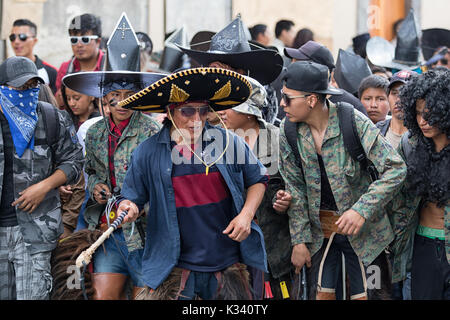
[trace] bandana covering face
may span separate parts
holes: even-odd
[[[38,118],[36,110],[39,92],[39,88],[35,88],[26,90],[17,90],[9,88],[5,86],[0,86],[0,103],[9,125],[14,145],[18,156],[21,157],[27,148],[34,150],[34,133]]]

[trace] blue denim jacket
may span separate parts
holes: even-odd
[[[147,217],[146,240],[142,261],[142,273],[145,284],[151,288],[156,289],[167,277],[173,268],[177,265],[180,254],[180,239],[173,186],[171,178],[172,172],[172,152],[170,144],[170,126],[166,125],[156,134],[146,140],[135,149],[131,158],[131,164],[126,175],[122,189],[122,197],[133,202],[141,209],[147,201],[151,205]],[[229,132],[229,146],[224,156],[216,165],[224,179],[231,193],[235,210],[234,215],[239,214],[244,204],[245,188],[259,182],[265,173],[265,167],[260,163],[244,141],[233,133]],[[250,236],[240,243],[240,262],[267,272],[267,263],[265,247],[261,229],[252,220]],[[214,135],[204,131],[203,140],[207,141],[207,148],[221,145],[225,146],[226,136],[225,130],[206,124],[205,130],[214,130]],[[206,158],[206,163],[211,163]]]

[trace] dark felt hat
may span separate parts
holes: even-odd
[[[73,90],[91,96],[98,97],[102,97],[109,92],[122,88],[137,91],[166,76],[165,74],[140,72],[140,43],[125,13],[122,14],[107,44],[107,57],[106,70],[99,72],[82,72],[66,75],[62,80],[64,85]]]
[[[334,72],[334,78],[337,83],[339,87],[353,94],[357,93],[361,82],[364,78],[371,75],[372,73],[365,59],[364,59],[359,55],[353,54],[344,50],[340,49],[339,50],[338,56],[336,64],[336,68]]]
[[[186,46],[188,42],[187,34],[184,27],[181,27],[173,32],[165,41],[164,45],[164,49],[161,57],[161,61],[159,67],[160,69],[165,71],[172,72],[182,67],[185,62],[188,58],[183,59],[184,53],[180,50],[179,46]]]
[[[252,50],[249,44],[247,36],[241,19],[239,17],[234,20],[222,30],[218,32],[212,37],[208,51],[194,50],[180,46],[181,50],[198,63],[203,66],[207,66],[214,61],[218,61],[226,64],[235,69],[242,69],[248,71],[248,75],[257,80],[264,85],[273,82],[281,72],[283,65],[283,60],[281,56],[277,51],[269,49],[264,49]],[[195,43],[190,46],[195,48]]]
[[[421,47],[425,61],[431,59],[433,55],[437,50],[439,48],[444,46],[450,48],[450,29],[435,28],[427,29],[422,31]]]
[[[329,69],[324,65],[309,61],[296,61],[288,66],[285,74],[283,75],[282,80],[287,88],[294,90],[305,92],[323,94],[336,95],[340,95],[343,93],[341,90],[329,87],[328,74],[329,76]]]
[[[175,103],[182,103],[190,101],[207,101],[212,108],[218,111],[234,107],[244,102],[249,98],[252,89],[250,82],[243,76],[235,72],[220,68],[202,67],[183,70],[172,74],[156,82],[125,100],[119,102],[119,106],[130,109],[147,111],[152,112],[166,112],[166,106]]]
[[[397,33],[397,43],[395,47],[388,41],[380,37],[372,37],[367,43],[366,49],[367,57],[374,65],[401,70],[407,69],[412,70],[417,68],[421,65],[420,58],[421,54],[420,43],[420,39],[422,34],[414,15],[413,9],[412,8],[407,17],[402,22]]]

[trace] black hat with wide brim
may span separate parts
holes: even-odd
[[[90,72],[83,72],[71,74],[63,78],[63,82],[66,87],[83,94],[99,98],[103,97],[108,90],[108,86],[113,83],[119,83],[123,82],[125,88],[125,84],[135,83],[137,88],[144,88],[157,81],[167,76],[167,74],[159,73],[150,73],[127,71],[104,71],[100,72],[92,71]]]
[[[220,68],[202,67],[183,70],[172,74],[163,78],[119,103],[120,107],[136,110],[146,111],[156,113],[161,113],[166,112],[166,106],[171,104],[184,103],[190,101],[207,101],[212,108],[217,111],[228,109],[236,106],[246,101],[249,97],[251,93],[251,84],[245,77],[235,72]]]
[[[242,69],[249,72],[247,75],[255,79],[264,85],[271,83],[278,77],[282,70],[283,66],[283,59],[277,50],[265,49],[252,50],[246,36],[243,24],[239,17],[234,20],[222,30],[218,32],[211,38],[210,47],[208,51],[193,50],[179,46],[179,48],[191,58],[201,65],[206,67],[212,62],[217,61],[228,65],[235,69]],[[190,45],[195,48],[195,43]]]
[[[397,33],[397,42],[395,47],[389,42],[383,38],[379,37],[373,37],[368,40],[366,47],[367,58],[375,65],[378,66],[401,70],[412,70],[418,68],[421,64],[420,60],[421,52],[420,45],[421,31],[415,18],[413,9],[412,8],[408,15],[401,24]]]

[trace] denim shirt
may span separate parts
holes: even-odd
[[[130,164],[122,189],[122,197],[133,202],[141,209],[147,201],[151,205],[147,216],[146,241],[142,261],[142,273],[145,284],[155,290],[167,277],[177,264],[180,253],[180,234],[178,224],[174,192],[171,179],[172,171],[172,151],[170,145],[170,126],[165,125],[160,132],[149,138],[133,151]],[[240,212],[244,204],[244,190],[260,181],[265,174],[266,170],[252,152],[244,141],[233,133],[229,132],[229,145],[223,157],[216,164],[230,191],[233,201],[235,217]],[[261,229],[252,220],[250,236],[240,243],[240,262],[267,272],[267,263],[265,247]],[[214,136],[204,131],[203,139],[208,142],[205,151],[215,147],[225,146],[226,136],[225,130],[211,126],[206,122],[205,129],[214,131]],[[206,163],[212,162],[205,158]],[[224,149],[217,149],[220,153]]]

